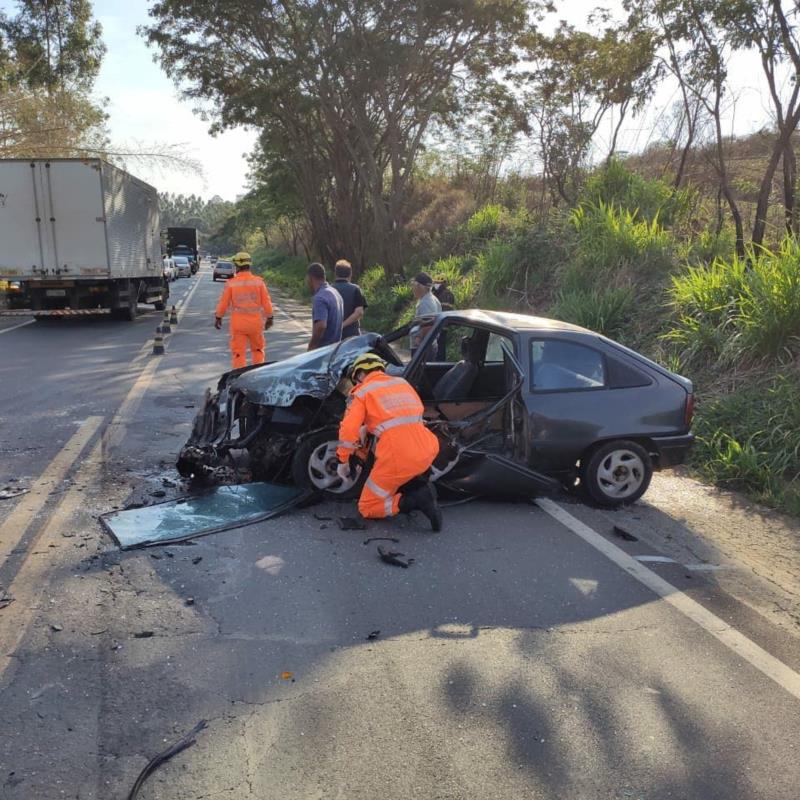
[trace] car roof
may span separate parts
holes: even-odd
[[[451,321],[461,321],[474,324],[487,324],[519,331],[551,331],[560,330],[592,334],[593,332],[581,327],[566,322],[540,317],[516,313],[477,309],[467,309],[441,312],[440,316]]]

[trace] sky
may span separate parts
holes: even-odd
[[[136,26],[149,23],[146,0],[93,0],[94,14],[103,26],[103,37],[107,50],[95,88],[98,96],[107,98],[108,124],[114,146],[125,145],[142,150],[155,143],[169,144],[202,163],[203,176],[164,170],[138,162],[127,166],[129,170],[161,191],[189,194],[194,193],[207,198],[217,194],[227,200],[234,200],[246,190],[247,165],[244,157],[250,152],[255,142],[256,133],[243,129],[232,130],[213,137],[208,132],[209,125],[194,113],[190,102],[180,100],[177,88],[153,60],[154,52],[136,32]]]
[[[166,144],[202,163],[203,175],[166,170],[141,161],[128,164],[128,170],[152,184],[159,190],[187,194],[195,193],[207,198],[217,194],[227,200],[234,200],[246,190],[247,165],[245,159],[255,143],[256,132],[239,128],[213,137],[208,133],[209,125],[194,113],[190,102],[179,100],[179,91],[153,60],[154,52],[136,32],[137,26],[149,23],[147,0],[94,0],[94,13],[103,26],[103,37],[107,50],[96,85],[96,96],[107,99],[106,108],[113,147],[146,150],[153,145]],[[740,54],[731,63],[731,84],[735,89],[736,103],[731,105],[727,121],[729,131],[743,134],[760,128],[768,119],[767,102],[759,85],[760,65],[754,54]],[[664,86],[658,93],[643,116],[628,121],[622,129],[618,148],[634,152],[643,149],[651,140],[659,139],[664,114],[679,97],[676,87]],[[560,0],[558,13],[549,19],[552,25],[560,18],[583,28],[592,9],[601,4],[613,12],[621,10],[621,0]],[[597,135],[595,154],[599,158],[604,155],[613,120],[610,116]],[[535,168],[523,149],[514,160],[520,168]],[[0,0],[0,8],[12,10],[12,0]]]

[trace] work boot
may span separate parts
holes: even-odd
[[[429,485],[416,490],[408,494],[401,496],[399,508],[400,513],[409,513],[415,510],[421,511],[429,520],[433,531],[437,532],[441,531],[442,525],[442,514],[437,502],[433,488]]]

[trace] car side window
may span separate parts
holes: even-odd
[[[606,384],[605,365],[603,355],[592,348],[570,342],[553,339],[543,339],[531,341],[532,387],[534,391],[583,390],[604,388]]]
[[[513,352],[513,341],[508,337],[493,332],[489,335],[484,363],[501,363],[505,361],[505,357],[503,352],[502,345],[504,344]]]

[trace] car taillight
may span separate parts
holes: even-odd
[[[695,408],[695,397],[693,393],[688,393],[685,409],[684,424],[687,429],[691,426],[693,419]]]

